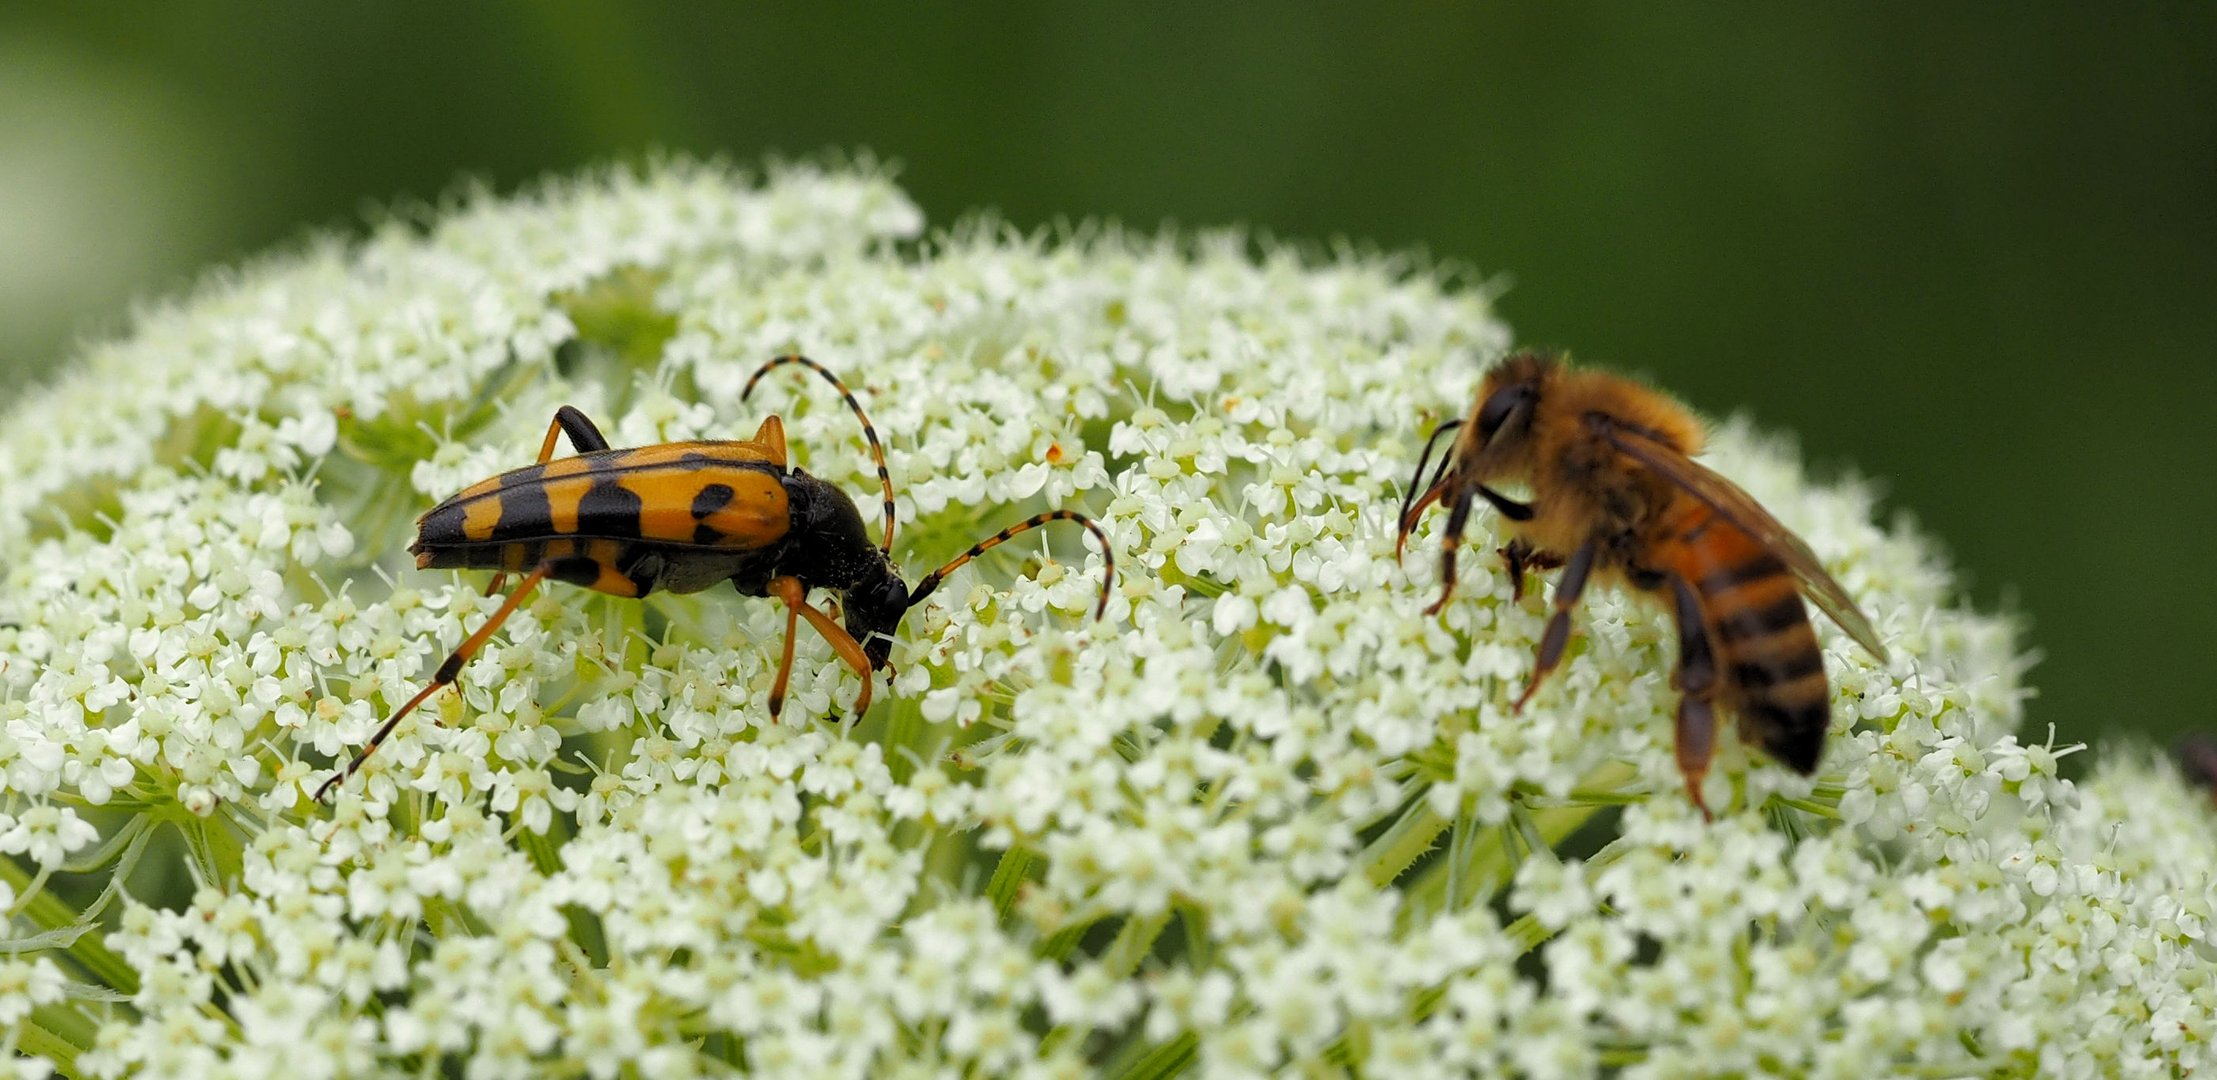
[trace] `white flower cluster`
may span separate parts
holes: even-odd
[[[2177,1075],[2210,1069],[2217,1011],[2209,935],[2217,824],[2173,776],[2128,762],[2081,789],[2057,777],[2058,748],[2018,740],[2021,661],[2008,625],[1955,608],[1948,573],[1916,537],[1875,527],[1864,490],[1806,486],[1793,462],[1733,426],[1709,458],[1796,527],[1871,615],[1897,656],[1884,670],[1825,625],[1836,729],[1814,780],[1727,746],[1712,779],[1713,825],[1684,798],[1670,748],[1672,630],[1662,610],[1609,589],[1590,593],[1564,667],[1523,715],[1510,714],[1543,623],[1545,591],[1512,604],[1482,520],[1471,528],[1461,597],[1433,619],[1438,514],[1397,564],[1392,512],[1423,433],[1460,409],[1508,335],[1481,294],[1392,259],[1255,251],[1238,236],[1158,241],[1102,230],[1039,239],[979,223],[925,242],[915,206],[872,169],[788,169],[761,180],[680,163],[463,205],[217,279],[15,406],[0,443],[0,771],[0,1015],[17,1075],[293,1076],[1166,1075]],[[548,586],[324,808],[311,792],[494,606],[480,575],[415,572],[403,556],[415,512],[463,485],[529,460],[556,404],[579,404],[621,445],[749,432],[780,411],[801,464],[876,504],[853,418],[802,374],[737,395],[762,359],[799,349],[846,375],[885,437],[912,574],[1040,507],[1082,507],[1108,530],[1121,574],[1105,621],[1088,621],[1102,563],[1075,531],[1030,534],[957,574],[908,619],[874,710],[844,725],[855,677],[805,635],[782,724],[766,716],[783,612],[725,591],[633,602]]]

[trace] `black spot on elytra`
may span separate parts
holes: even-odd
[[[578,532],[584,535],[617,539],[638,539],[643,502],[638,495],[608,477],[596,478],[580,500],[578,514]]]
[[[495,496],[499,501],[500,515],[492,530],[491,539],[500,542],[548,535],[553,531],[551,507],[543,484],[531,483],[501,489]]]
[[[464,532],[465,510],[460,503],[451,501],[440,505],[423,515],[418,524],[418,539],[413,550],[442,548],[470,543]]]
[[[716,483],[704,486],[692,500],[691,509],[692,516],[697,519],[703,519],[714,514],[730,504],[736,496],[735,489],[726,484]]]

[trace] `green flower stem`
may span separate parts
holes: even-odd
[[[1170,913],[1167,909],[1156,914],[1133,917],[1127,920],[1102,956],[1102,964],[1109,973],[1121,978],[1131,975],[1150,952],[1170,920]]]
[[[1451,846],[1450,857],[1425,868],[1405,887],[1402,918],[1405,925],[1418,913],[1435,913],[1451,902],[1459,906],[1493,895],[1512,877],[1519,858],[1507,841],[1507,834],[1496,829],[1492,840],[1479,839],[1478,830],[1465,827],[1469,814],[1461,814],[1454,825],[1471,836],[1462,852]],[[1517,825],[1521,842],[1537,841],[1547,852],[1576,831],[1604,807],[1642,798],[1617,790],[1637,776],[1634,766],[1614,761],[1590,773],[1563,804],[1519,812],[1526,823]]]
[[[1366,849],[1358,861],[1365,878],[1376,888],[1386,888],[1432,847],[1441,833],[1449,828],[1451,822],[1440,816],[1420,797],[1400,819]]]
[[[243,873],[243,844],[237,831],[231,827],[227,816],[218,814],[204,819],[194,816],[180,806],[175,808],[175,818],[204,877],[206,886],[227,891],[239,882]]]
[[[1194,1061],[1198,1047],[1198,1038],[1190,1032],[1180,1034],[1165,1042],[1150,1047],[1136,1040],[1129,1044],[1135,1055],[1127,1063],[1110,1065],[1103,1073],[1115,1080],[1165,1080],[1182,1072]]]
[[[997,863],[987,888],[987,894],[998,916],[1006,921],[1023,884],[1027,879],[1035,857],[1029,849],[1019,846],[1007,850]]]
[[[85,918],[49,890],[41,888],[33,895],[29,892],[35,879],[43,884],[43,872],[34,879],[14,859],[0,857],[0,877],[20,895],[29,895],[28,901],[19,902],[22,916],[45,932],[78,928]],[[106,947],[101,936],[93,932],[77,935],[62,951],[87,974],[109,988],[126,995],[135,995],[140,987],[137,974],[120,955]]]
[[[72,1077],[77,1076],[76,1057],[94,1047],[98,1026],[73,1007],[49,1005],[37,1007],[18,1027],[16,1048],[18,1052],[39,1055],[51,1060],[62,1075]]]

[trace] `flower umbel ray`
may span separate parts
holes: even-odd
[[[1345,256],[1322,262],[1231,235],[1144,238],[1104,227],[1030,238],[980,219],[926,239],[917,208],[873,166],[792,167],[762,177],[675,162],[462,200],[433,220],[283,254],[211,279],[21,399],[0,437],[0,762],[0,1045],[24,1075],[851,1075],[1467,1075],[2180,1075],[2209,1068],[2217,996],[2206,938],[2217,837],[2207,806],[2164,768],[2122,756],[2080,788],[2058,778],[2053,740],[2020,741],[2021,659],[2011,626],[1957,607],[1949,572],[1914,534],[1877,527],[1862,488],[1819,486],[1745,426],[1725,426],[1706,456],[1804,536],[1896,652],[1885,668],[1822,626],[1835,720],[1821,773],[1806,780],[1726,742],[1709,826],[1682,797],[1670,751],[1669,616],[1622,592],[1590,590],[1564,667],[1521,715],[1510,715],[1545,615],[1546,589],[1513,603],[1481,515],[1458,599],[1432,620],[1433,559],[1393,559],[1394,507],[1423,432],[1456,413],[1510,339],[1485,296],[1404,259]],[[956,574],[908,619],[871,713],[843,725],[855,677],[804,636],[782,724],[766,718],[783,612],[727,591],[633,603],[546,587],[324,807],[305,798],[494,606],[480,576],[414,571],[404,555],[414,514],[447,493],[529,460],[556,405],[578,405],[620,446],[746,434],[778,411],[800,465],[869,501],[876,477],[846,409],[811,383],[772,382],[741,407],[740,384],[763,359],[801,350],[844,374],[884,435],[912,575],[1023,513],[1068,506],[1101,520],[1123,571],[1105,622],[1089,621],[1099,561],[1076,536],[1027,535]]]

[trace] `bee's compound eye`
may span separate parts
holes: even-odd
[[[1480,410],[1477,422],[1481,439],[1489,442],[1520,408],[1528,407],[1534,396],[1533,388],[1524,384],[1516,384],[1499,389],[1488,399]]]

